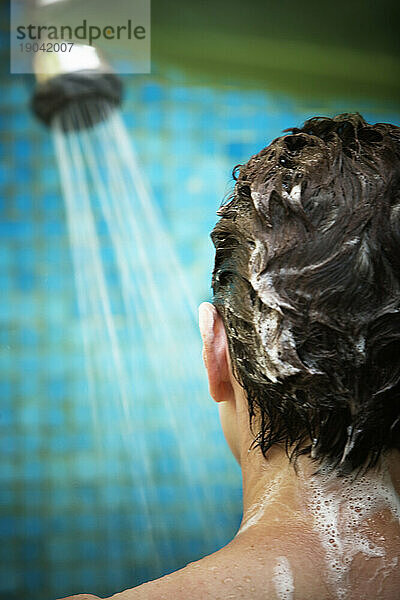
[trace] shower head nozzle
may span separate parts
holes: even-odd
[[[87,128],[106,118],[109,110],[120,105],[122,97],[122,84],[120,79],[115,75],[93,47],[84,45],[76,47],[74,52],[68,55],[64,53],[39,56],[34,65],[37,84],[32,100],[32,109],[34,113],[43,123],[50,126],[56,116],[60,117],[62,127],[66,130]]]

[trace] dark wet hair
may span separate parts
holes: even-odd
[[[234,374],[247,393],[250,419],[255,438],[253,445],[260,447],[264,457],[272,444],[283,443],[291,459],[307,453],[320,464],[328,465],[342,474],[375,466],[382,453],[391,448],[400,449],[400,127],[380,122],[371,126],[358,114],[343,114],[333,118],[315,117],[276,140],[233,172],[236,180],[234,194],[218,212],[221,218],[211,234],[216,251],[212,282],[215,305],[225,324]]]

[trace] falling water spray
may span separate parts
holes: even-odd
[[[207,389],[202,367],[200,341],[194,316],[196,308],[187,280],[146,181],[118,109],[122,94],[121,82],[93,47],[76,47],[75,56],[38,57],[36,65],[37,85],[32,101],[32,109],[40,120],[50,126],[56,151],[65,203],[73,261],[88,383],[88,395],[91,401],[97,441],[125,446],[124,464],[139,508],[146,522],[145,530],[152,562],[155,566],[152,578],[181,566],[168,543],[170,539],[186,539],[187,532],[177,523],[164,522],[165,499],[158,491],[158,486],[167,486],[180,496],[174,500],[187,515],[186,522],[193,517],[197,524],[190,536],[201,543],[200,554],[207,554],[226,542],[228,536],[220,522],[220,501],[210,496],[208,489],[211,475],[207,470],[203,449],[214,445],[215,435],[220,435],[217,419],[211,403],[206,401]],[[108,265],[104,258],[104,229],[113,258],[119,285],[110,287]],[[107,449],[103,447],[99,462],[107,465]],[[228,512],[235,512],[229,506],[232,501],[227,494],[224,504]],[[223,471],[229,472],[229,453],[219,458],[227,461]],[[166,477],[163,465],[168,456],[170,474]],[[198,553],[184,557],[185,561],[197,559]],[[159,561],[158,546],[163,548],[163,562]],[[114,478],[115,465],[111,465],[110,479]],[[173,439],[173,444],[165,444],[166,439]]]

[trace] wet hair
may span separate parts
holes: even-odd
[[[253,447],[259,447],[265,457],[273,444],[284,444],[291,461],[303,453],[340,474],[363,471],[376,465],[381,455],[391,448],[400,449],[400,127],[382,122],[371,126],[358,114],[342,114],[334,118],[316,117],[305,122],[302,128],[291,128],[243,165],[234,168],[235,192],[218,212],[220,218],[211,235],[216,251],[212,283],[215,305],[225,325],[234,375],[247,393],[250,421],[254,437]]]

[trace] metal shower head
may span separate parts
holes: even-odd
[[[34,113],[43,123],[50,126],[55,116],[59,114],[63,129],[78,129],[87,128],[106,118],[109,110],[120,105],[122,97],[122,82],[113,72],[94,47],[74,44],[73,52],[67,53],[38,53],[34,64],[34,68],[37,82],[31,105]]]

